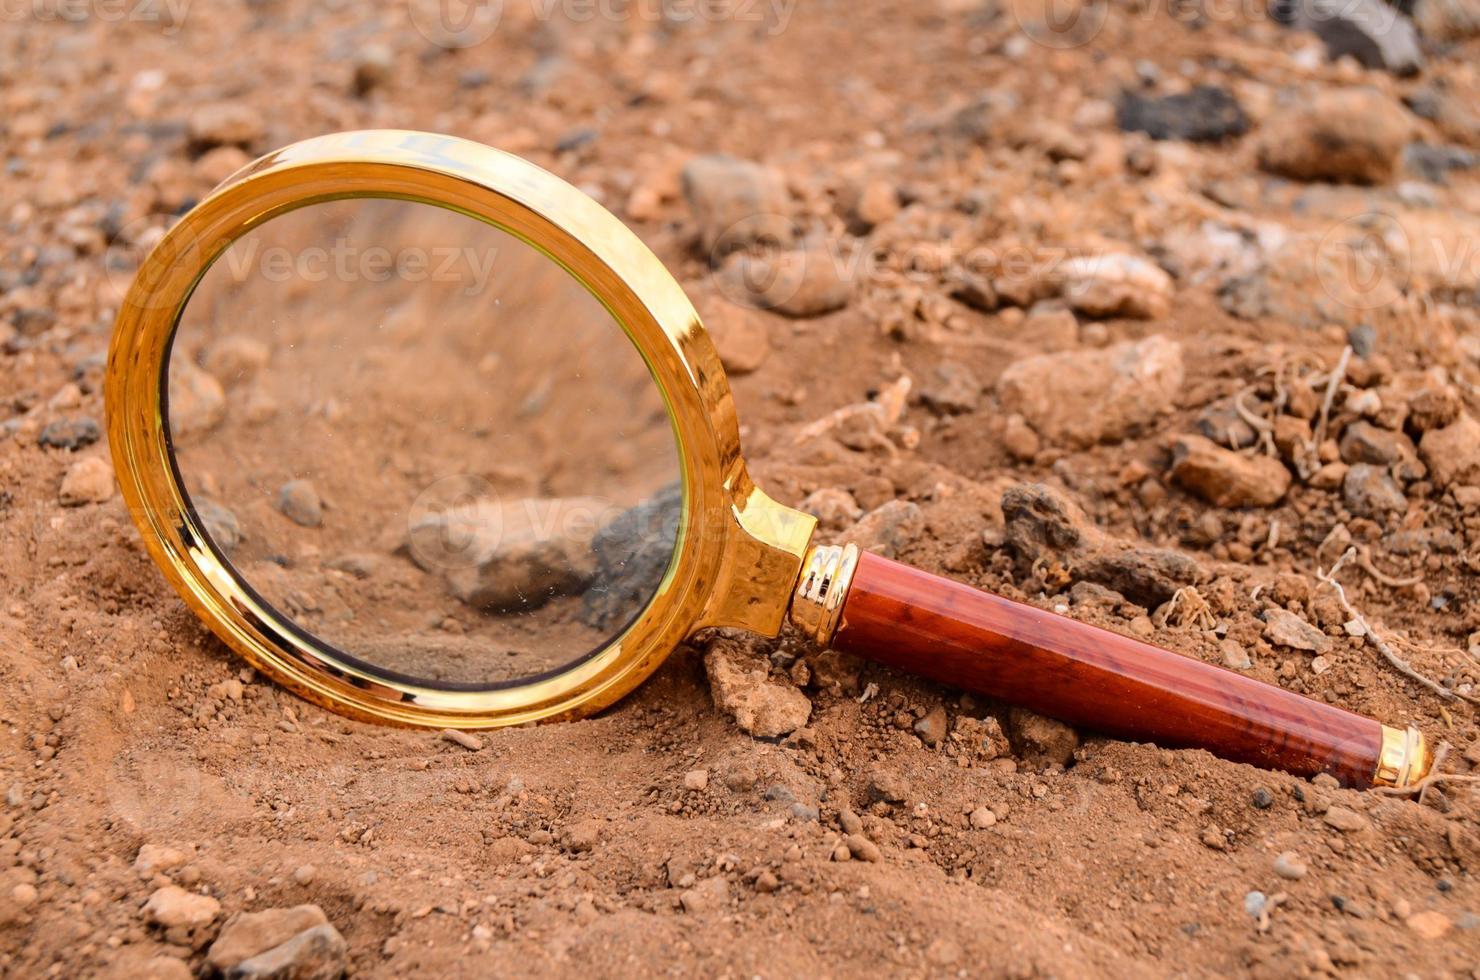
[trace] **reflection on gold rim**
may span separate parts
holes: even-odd
[[[363,719],[432,726],[481,727],[584,715],[611,704],[646,678],[679,643],[703,626],[728,625],[773,634],[780,628],[815,521],[809,516],[778,505],[752,484],[742,460],[731,394],[713,346],[678,283],[632,232],[587,196],[529,162],[462,139],[402,131],[367,131],[316,138],[267,155],[236,174],[181,219],[144,261],[120,309],[110,349],[105,392],[110,443],[122,492],[151,555],[183,598],[220,637],[264,673],[317,703]],[[607,307],[638,348],[659,383],[674,427],[683,479],[683,512],[674,560],[652,601],[625,633],[591,658],[545,679],[497,690],[447,691],[387,678],[341,661],[331,647],[295,631],[279,611],[256,600],[205,543],[171,465],[161,393],[168,348],[181,310],[203,272],[236,238],[278,215],[310,202],[358,196],[399,197],[440,205],[482,219],[526,241],[560,264]]]

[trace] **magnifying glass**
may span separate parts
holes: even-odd
[[[209,628],[261,672],[316,703],[364,720],[470,729],[590,715],[632,691],[682,642],[703,627],[733,627],[775,636],[789,619],[815,642],[1001,699],[1113,736],[1208,750],[1227,758],[1304,775],[1328,772],[1348,786],[1407,785],[1426,775],[1432,758],[1423,737],[1106,630],[991,595],[844,545],[813,544],[814,518],[770,499],[747,475],[730,391],[716,351],[679,284],[629,229],[585,194],[522,159],[457,138],[402,131],[365,131],[308,139],[246,166],[185,215],[144,259],[117,316],[106,380],[108,430],[121,489],[153,560]]]

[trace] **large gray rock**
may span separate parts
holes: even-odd
[[[1424,62],[1412,21],[1396,8],[1380,0],[1284,0],[1279,9],[1280,16],[1294,28],[1313,32],[1324,42],[1328,59],[1335,60],[1350,55],[1365,67],[1383,69],[1403,76],[1417,72]]]

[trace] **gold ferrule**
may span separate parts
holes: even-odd
[[[1383,725],[1382,730],[1382,740],[1377,769],[1373,781],[1373,786],[1388,787],[1405,787],[1416,783],[1427,775],[1432,763],[1432,754],[1422,733],[1412,727],[1402,730]]]
[[[791,603],[790,620],[823,648],[829,646],[837,627],[858,559],[858,548],[851,543],[842,546],[830,545],[813,546],[808,554]]]

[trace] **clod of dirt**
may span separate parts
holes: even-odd
[[[702,303],[700,312],[706,329],[718,352],[723,366],[730,375],[744,375],[759,369],[764,363],[770,352],[766,314],[751,308],[734,303],[720,297],[711,297]]]
[[[254,107],[241,101],[232,101],[203,105],[193,111],[188,119],[188,135],[193,148],[198,152],[222,145],[232,145],[249,148],[260,141],[266,132],[263,117]]]
[[[1171,479],[1219,507],[1269,506],[1283,498],[1291,482],[1290,472],[1277,460],[1265,455],[1246,456],[1221,447],[1204,437],[1189,434],[1177,438],[1172,445]]]
[[[811,715],[811,701],[796,687],[770,680],[767,660],[759,658],[739,641],[717,636],[705,649],[704,662],[715,705],[732,716],[742,731],[760,738],[778,738],[806,725]]]
[[[728,905],[730,897],[730,887],[727,879],[722,876],[715,876],[703,880],[693,887],[680,893],[680,901],[684,911],[689,914],[694,915],[709,913],[721,910]]]
[[[341,934],[330,924],[315,926],[297,934],[283,943],[236,964],[225,973],[227,980],[278,980],[290,977],[296,980],[336,980],[344,975],[347,958],[347,945]]]
[[[1063,584],[1079,581],[1096,583],[1150,609],[1165,602],[1179,589],[1206,579],[1206,573],[1196,561],[1178,551],[1137,545],[1109,536],[1094,526],[1077,504],[1056,490],[1041,484],[1025,484],[1008,488],[1001,501],[1005,521],[1004,542],[1025,574],[1039,568],[1063,579]]]
[[[1323,41],[1328,59],[1334,62],[1348,55],[1365,67],[1385,70],[1401,75],[1415,74],[1422,66],[1423,59],[1414,27],[1406,14],[1378,0],[1286,0],[1281,6],[1283,17],[1294,29],[1312,31]]]
[[[229,335],[213,343],[204,355],[202,363],[204,368],[217,379],[228,385],[250,380],[268,364],[270,352],[266,344],[254,337],[243,335]]]
[[[1183,140],[1195,142],[1213,142],[1244,134],[1248,129],[1248,119],[1234,95],[1225,88],[1209,85],[1199,85],[1189,91],[1160,98],[1148,97],[1130,91],[1123,94],[1117,112],[1117,124],[1123,132],[1144,132],[1156,140]]]
[[[1035,766],[1042,767],[1053,764],[1065,767],[1069,765],[1079,744],[1079,734],[1067,724],[1020,707],[1012,707],[1007,714],[1007,733],[1016,753]]]
[[[807,496],[801,503],[800,508],[816,517],[821,527],[832,530],[842,530],[862,518],[863,512],[853,495],[845,489],[829,487],[817,490]]]
[[[75,451],[97,442],[101,437],[101,427],[94,419],[83,417],[54,421],[43,428],[38,438],[38,443],[43,447],[60,448]]]
[[[683,168],[681,176],[683,191],[699,228],[701,248],[715,260],[733,251],[757,245],[776,245],[790,243],[793,235],[789,200],[784,179],[778,172],[756,163],[722,155],[694,156]]]
[[[1288,610],[1272,608],[1264,612],[1265,624],[1263,634],[1271,643],[1292,649],[1318,654],[1328,652],[1331,648],[1332,642],[1323,632]]]
[[[954,415],[972,412],[978,407],[982,386],[974,373],[964,365],[953,362],[945,362],[937,367],[933,382],[922,387],[920,394],[921,401],[934,412],[943,415]]]
[[[114,487],[114,473],[110,464],[101,457],[88,457],[72,465],[64,476],[59,492],[59,502],[64,506],[79,506],[84,504],[104,502],[112,496]]]
[[[171,436],[177,441],[207,432],[221,423],[226,417],[226,401],[224,389],[215,377],[197,366],[186,356],[171,358],[168,381],[168,417]]]
[[[1341,806],[1331,806],[1324,815],[1323,819],[1326,824],[1344,833],[1354,833],[1369,829],[1370,821],[1363,815],[1349,808]]]
[[[209,924],[220,913],[220,903],[213,897],[190,892],[176,885],[166,885],[152,893],[145,906],[145,911],[151,921],[167,929],[179,927],[190,929]]]
[[[1370,89],[1323,90],[1306,102],[1274,115],[1265,125],[1259,149],[1259,164],[1270,172],[1301,180],[1380,184],[1390,181],[1398,167],[1402,152],[1412,133],[1412,122],[1401,106],[1385,95]]]
[[[213,501],[203,499],[192,502],[206,533],[221,550],[229,555],[244,539],[238,519],[231,510]]]
[[[1050,443],[1079,447],[1123,439],[1170,408],[1185,379],[1181,345],[1157,334],[1140,341],[1120,343],[1103,349],[1080,350],[1025,358],[1010,365],[999,378],[995,389],[1003,410],[1020,414],[1042,439]]]
[[[1430,476],[1436,486],[1443,489],[1459,484],[1480,484],[1480,424],[1466,412],[1448,426],[1426,432],[1420,441],[1419,453],[1429,469]]]
[[[1381,428],[1364,420],[1352,423],[1346,427],[1339,444],[1341,459],[1350,464],[1366,463],[1385,467],[1399,463],[1399,473],[1406,479],[1422,479],[1427,473],[1411,440],[1402,432]]]
[[[933,747],[939,744],[947,733],[948,719],[944,706],[937,705],[914,723],[913,730],[927,746]]]

